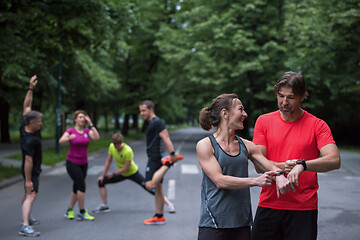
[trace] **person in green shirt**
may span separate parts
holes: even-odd
[[[154,196],[154,191],[150,191],[146,189],[145,183],[146,181],[143,175],[139,172],[138,168],[133,159],[134,155],[132,148],[130,146],[123,142],[123,135],[120,133],[116,133],[112,135],[112,142],[109,147],[108,154],[102,175],[98,178],[97,182],[99,187],[99,191],[102,203],[95,209],[92,211],[97,213],[102,212],[109,212],[110,210],[107,204],[107,190],[105,186],[106,184],[110,184],[120,182],[124,180],[129,179],[140,185],[145,190]],[[169,213],[175,213],[175,208],[173,204],[165,197],[164,198],[165,203],[169,208]],[[107,173],[112,163],[113,158],[118,167],[117,171]]]

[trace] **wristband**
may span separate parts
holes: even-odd
[[[89,128],[90,129],[94,127],[94,125],[90,125]]]
[[[303,167],[305,172],[307,170],[307,166],[306,163],[304,159],[302,159],[298,161],[297,160],[296,164],[301,164]]]
[[[171,155],[175,155],[175,152],[174,151],[169,154]]]
[[[286,173],[284,171],[280,171],[279,173],[278,171],[278,175],[284,175]]]
[[[27,91],[33,91],[35,89],[29,88],[28,87]]]

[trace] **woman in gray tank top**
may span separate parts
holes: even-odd
[[[223,94],[214,99],[210,107],[202,109],[199,117],[200,123],[203,129],[208,131],[213,127],[217,128],[216,132],[212,135],[199,141],[196,147],[199,162],[202,169],[203,175],[201,190],[201,203],[198,240],[217,240],[250,239],[250,228],[252,221],[250,194],[249,188],[255,186],[270,186],[276,176],[276,182],[279,193],[284,194],[290,189],[289,181],[281,174],[281,169],[278,168],[265,158],[252,142],[241,138],[235,135],[235,130],[244,129],[243,122],[247,115],[241,102],[236,94]],[[256,178],[248,178],[248,158],[266,173]]]

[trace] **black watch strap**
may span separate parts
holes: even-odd
[[[303,159],[299,160],[295,163],[297,164],[301,164],[304,168],[304,172],[305,171],[307,170],[307,166],[305,160]]]

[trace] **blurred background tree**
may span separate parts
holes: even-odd
[[[103,130],[120,129],[125,135],[131,130],[139,131],[138,105],[141,100],[152,99],[156,106],[156,113],[164,119],[167,124],[196,123],[200,108],[210,105],[211,99],[222,93],[236,92],[242,101],[249,116],[246,122],[246,130],[252,128],[258,115],[278,109],[272,89],[277,80],[284,71],[300,71],[305,77],[310,96],[304,105],[305,109],[328,122],[338,143],[360,144],[360,115],[357,111],[360,101],[360,2],[355,0],[304,0],[300,1],[278,0],[273,1],[257,0],[252,1],[178,0],[77,0],[2,0],[0,5],[0,104],[1,142],[11,142],[10,129],[19,129],[22,105],[29,78],[36,73],[40,79],[35,94],[33,108],[44,112],[44,130],[55,133],[55,109],[57,101],[57,65],[61,65],[63,69],[62,92],[62,111],[67,119],[77,109],[85,109]],[[249,131],[243,131],[242,136],[252,139]]]

